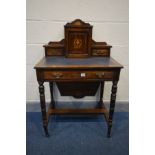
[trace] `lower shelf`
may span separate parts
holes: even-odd
[[[101,108],[89,109],[53,109],[49,107],[47,114],[47,118],[49,119],[50,115],[59,114],[64,114],[62,115],[66,114],[64,115],[69,114],[77,114],[75,115],[80,114],[104,114],[105,119],[108,124],[108,112],[106,108],[105,107]]]
[[[48,112],[50,114],[103,114],[107,111],[106,110],[105,108],[99,109],[100,108],[96,109],[49,109]]]

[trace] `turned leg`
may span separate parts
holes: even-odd
[[[101,108],[103,107],[103,100],[104,86],[104,81],[102,81],[100,85],[100,99],[98,103],[98,107]]]
[[[43,125],[44,131],[46,136],[48,137],[49,136],[48,131],[47,125],[48,126],[46,111],[46,105],[45,100],[44,87],[43,82],[39,81],[38,84],[39,82],[39,87],[40,99],[40,103],[42,115]]]
[[[51,99],[50,106],[51,108],[55,108],[55,105],[53,93],[53,82],[49,82],[50,90]]]
[[[113,81],[111,92],[110,106],[109,113],[108,127],[108,131],[107,136],[110,137],[111,137],[111,133],[112,123],[115,106],[116,96],[117,89],[117,85],[118,81]]]

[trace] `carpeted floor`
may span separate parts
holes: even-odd
[[[30,109],[33,109],[33,107],[28,110],[26,115],[27,119],[27,125],[26,123],[27,131],[27,140],[26,145],[27,151],[26,155],[129,155],[129,137],[128,130],[129,126],[128,121],[129,115],[128,111],[120,110],[119,112],[119,107],[114,115],[114,118],[112,132],[112,138],[106,138],[107,128],[103,115],[85,116],[52,116],[50,119],[48,128],[49,130],[50,136],[49,138],[45,137],[42,127],[41,114],[40,112],[30,112]]]

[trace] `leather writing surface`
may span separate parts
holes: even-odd
[[[76,67],[79,68],[88,68],[86,67],[91,68],[92,66],[92,68],[96,67],[103,68],[101,67],[105,68],[107,67],[122,68],[122,65],[121,65],[112,58],[106,57],[98,57],[82,58],[70,58],[66,59],[65,57],[61,56],[57,56],[53,57],[45,57],[34,67],[37,68],[57,68],[61,67],[63,68],[67,67],[72,68]]]

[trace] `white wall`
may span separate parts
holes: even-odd
[[[93,25],[93,36],[94,40],[99,41],[105,41],[113,46],[111,53],[111,56],[120,62],[124,67],[121,73],[120,80],[118,86],[117,101],[128,101],[128,97],[129,91],[128,92],[129,85],[128,72],[129,68],[128,57],[128,10],[128,0],[27,0],[27,63],[27,101],[38,101],[39,99],[38,86],[35,73],[34,66],[40,58],[44,56],[44,50],[42,46],[50,41],[57,41],[61,40],[64,36],[64,27],[63,27],[66,23],[78,18],[79,18]],[[104,100],[109,100],[110,96],[111,83],[107,83],[105,86]],[[58,93],[55,94],[56,100],[75,100],[71,97],[61,97],[58,91],[55,91]],[[47,101],[50,98],[48,84],[45,83],[45,89]],[[97,96],[95,97],[85,97],[84,100],[95,100]]]

